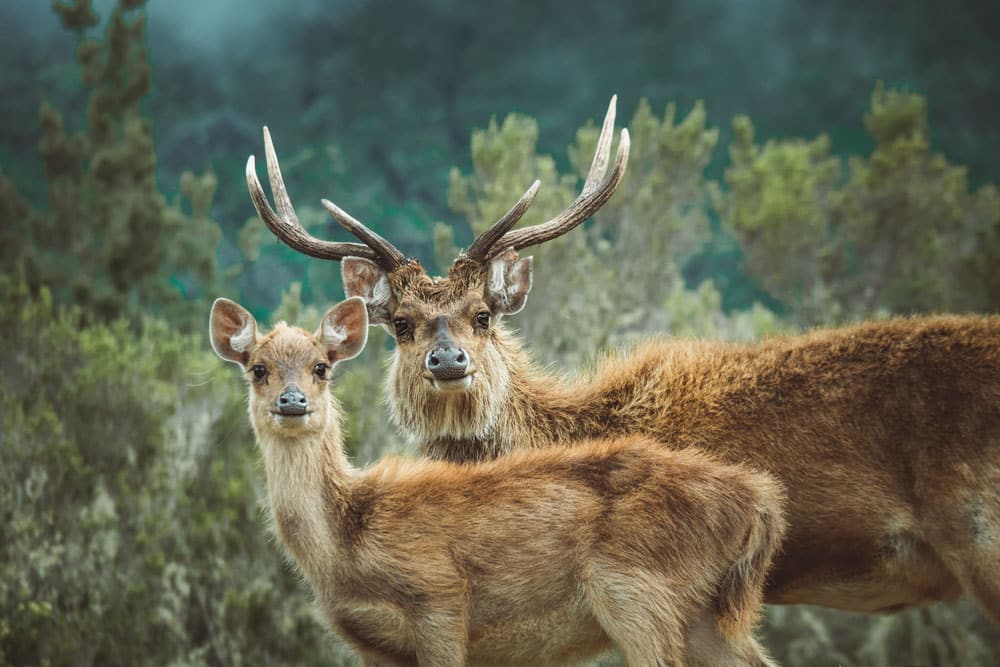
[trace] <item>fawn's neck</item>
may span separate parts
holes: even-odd
[[[324,568],[337,561],[338,542],[337,537],[338,518],[342,515],[347,502],[347,491],[355,471],[344,454],[339,420],[333,419],[331,424],[302,436],[258,432],[264,461],[271,514],[280,537],[307,577],[315,582],[321,580]]]

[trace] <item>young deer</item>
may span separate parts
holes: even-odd
[[[639,436],[519,453],[493,462],[465,465],[446,462],[388,459],[361,471],[352,467],[343,451],[339,407],[328,387],[333,366],[358,354],[366,342],[368,321],[364,301],[355,297],[328,311],[315,334],[281,324],[262,336],[252,316],[238,304],[221,298],[213,306],[210,326],[213,349],[224,359],[241,365],[249,381],[250,418],[263,455],[271,513],[281,539],[307,579],[330,625],[362,655],[366,665],[557,665],[579,660],[616,644],[630,665],[772,665],[752,636],[766,571],[783,534],[783,492],[769,476],[735,465],[723,465],[694,450],[672,451]]]
[[[968,594],[1000,625],[1000,317],[913,317],[775,339],[752,345],[658,340],[606,360],[582,378],[570,380],[541,371],[499,321],[523,307],[531,285],[531,257],[518,259],[516,251],[568,232],[608,198],[623,172],[628,145],[624,132],[616,165],[598,187],[608,160],[614,106],[613,100],[582,195],[565,213],[542,225],[509,231],[533,196],[532,188],[511,212],[473,242],[444,278],[430,278],[418,264],[327,201],[328,210],[367,245],[327,242],[309,236],[297,222],[269,137],[264,136],[270,177],[280,216],[271,209],[249,161],[247,178],[254,204],[267,226],[289,246],[317,257],[342,260],[347,294],[365,297],[372,323],[386,326],[397,340],[387,384],[392,416],[432,457],[461,461],[485,459],[522,448],[641,433],[673,447],[697,445],[726,461],[747,463],[778,476],[789,493],[789,533],[767,583],[766,602],[811,604],[856,611],[891,611]]]

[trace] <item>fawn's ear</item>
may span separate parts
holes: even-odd
[[[248,361],[250,353],[256,345],[258,339],[256,321],[246,309],[233,301],[220,297],[213,304],[210,317],[210,336],[213,349],[222,359],[243,365]]]
[[[365,348],[368,332],[368,315],[365,302],[361,297],[352,297],[331,308],[323,318],[315,336],[325,347],[331,363],[347,360],[356,356]]]
[[[507,250],[491,261],[489,266],[485,294],[486,301],[495,314],[515,314],[523,308],[532,285],[532,257],[519,258],[515,250]]]
[[[341,261],[342,279],[346,295],[350,297],[361,297],[367,306],[369,323],[372,325],[389,323],[396,308],[396,299],[392,292],[386,271],[370,260],[356,257],[346,257]]]

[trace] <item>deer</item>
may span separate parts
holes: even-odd
[[[445,277],[431,277],[422,266],[327,200],[322,201],[335,220],[363,243],[343,243],[314,238],[298,224],[268,133],[264,143],[277,214],[269,205],[250,157],[245,176],[259,217],[282,242],[310,256],[340,261],[346,294],[365,299],[372,324],[385,327],[396,341],[385,383],[392,420],[428,457],[453,461],[483,461],[541,444],[570,444],[593,438],[642,434],[673,447],[698,446],[723,460],[752,466],[777,476],[789,494],[788,532],[765,587],[767,604],[809,604],[850,611],[887,613],[968,595],[1000,626],[1000,316],[948,315],[912,316],[818,330],[745,344],[659,337],[611,354],[573,377],[541,369],[501,319],[522,309],[532,285],[532,259],[517,252],[570,232],[611,197],[627,166],[628,134],[623,128],[615,162],[608,168],[615,107],[612,97],[589,172],[580,195],[565,211],[539,225],[512,230],[538,190],[537,180],[515,206],[457,256]]]
[[[263,334],[249,311],[231,300],[216,299],[210,315],[211,346],[222,359],[238,364],[247,380],[250,422],[263,457],[271,517],[282,543],[310,585],[329,626],[359,652],[366,665],[565,665],[617,646],[631,666],[703,665],[762,666],[774,664],[753,637],[766,571],[782,540],[784,491],[771,476],[737,464],[722,464],[699,450],[666,448],[643,436],[591,440],[572,447],[527,447],[504,458],[467,465],[445,461],[385,458],[364,469],[355,469],[345,454],[339,404],[330,389],[334,368],[363,350],[369,329],[366,303],[356,296],[331,307],[314,333],[282,323]]]

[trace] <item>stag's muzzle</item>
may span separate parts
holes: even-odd
[[[469,359],[467,354],[463,349],[452,346],[443,346],[439,345],[432,349],[425,357],[425,368],[438,381],[456,380],[466,376],[469,366]]]

